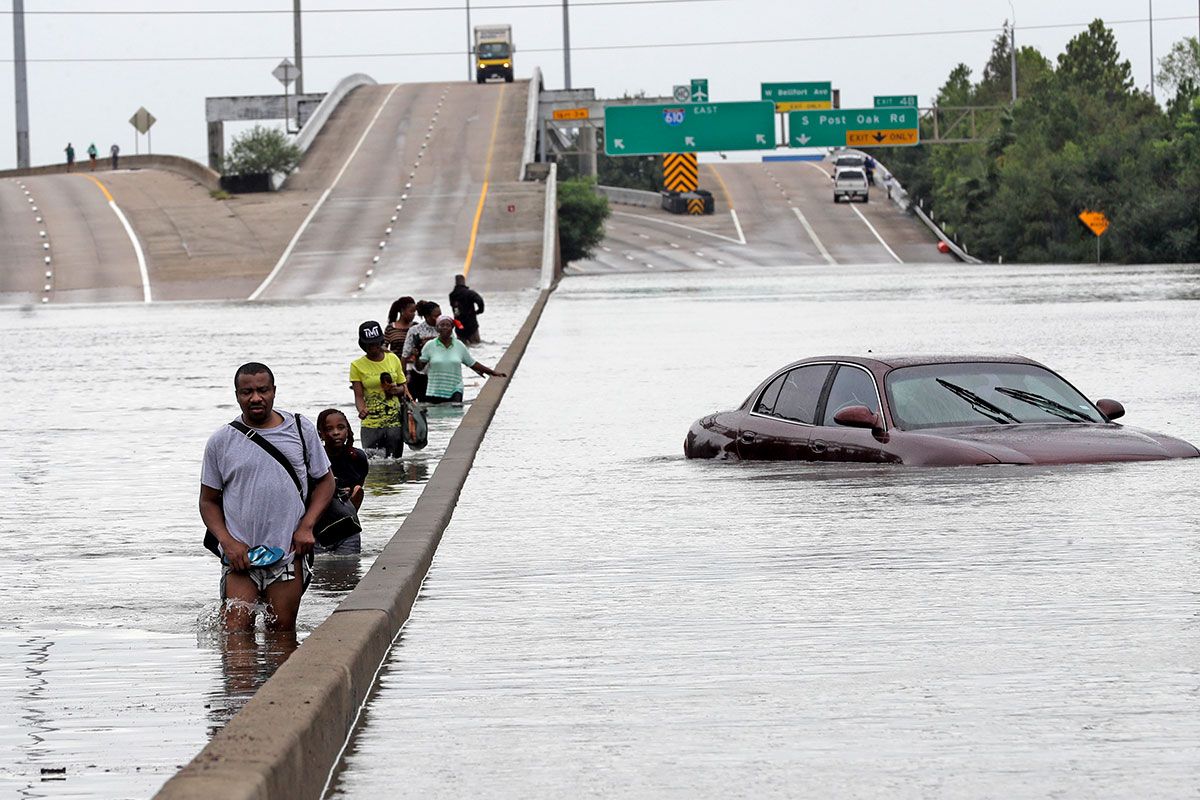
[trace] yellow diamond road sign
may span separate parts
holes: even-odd
[[[1079,219],[1098,237],[1106,231],[1109,226],[1109,220],[1102,212],[1086,210],[1078,215]]]
[[[880,146],[897,145],[912,145],[918,143],[918,129],[891,129],[889,130],[846,130],[846,143],[848,147]]]

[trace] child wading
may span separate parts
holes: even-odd
[[[360,508],[364,497],[364,484],[369,471],[369,462],[365,452],[353,446],[354,438],[348,419],[341,410],[329,408],[320,412],[317,419],[317,428],[336,481],[336,491],[341,497],[350,501],[356,509]],[[332,548],[317,547],[321,553],[340,554],[358,554],[361,550],[361,534],[354,534]]]

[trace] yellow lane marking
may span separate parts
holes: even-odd
[[[734,204],[729,189],[716,168],[712,163],[707,165],[721,188],[727,206],[730,210],[734,210]]]
[[[113,197],[103,183],[96,178],[90,175],[83,176],[86,177],[98,186],[103,193],[107,201],[111,203],[115,202]]]
[[[503,84],[500,88],[500,95],[497,101],[485,166],[485,177],[473,222],[466,256],[462,272],[464,276],[468,275],[471,267],[481,217],[485,200],[488,190],[498,126],[508,84]]]

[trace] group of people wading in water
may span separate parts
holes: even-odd
[[[338,408],[324,409],[314,423],[296,414],[274,409],[275,377],[267,365],[250,361],[235,372],[235,396],[243,413],[211,436],[206,446],[201,480],[200,513],[223,565],[220,588],[226,631],[251,631],[258,604],[266,604],[268,629],[293,631],[301,596],[309,581],[314,550],[333,554],[358,553],[362,547],[359,533],[328,547],[317,545],[313,529],[331,501],[339,498],[359,509],[369,468],[368,453],[356,447],[349,418]],[[463,402],[463,365],[484,376],[508,377],[474,359],[466,344],[480,342],[477,318],[485,310],[482,298],[458,275],[450,299],[455,315],[443,314],[439,304],[402,296],[391,305],[386,329],[374,320],[361,323],[357,343],[364,354],[350,363],[349,380],[360,425],[362,446],[375,454],[393,458],[402,457],[408,415],[423,414],[423,405]]]

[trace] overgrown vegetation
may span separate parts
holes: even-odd
[[[1076,218],[1084,209],[1105,212],[1111,224],[1103,239],[1105,260],[1125,263],[1200,261],[1200,95],[1196,78],[1200,73],[1200,52],[1194,37],[1176,45],[1164,60],[1160,84],[1176,91],[1164,111],[1145,92],[1134,88],[1129,62],[1121,59],[1114,36],[1101,20],[1097,20],[1071,40],[1054,65],[1033,47],[1018,50],[1018,103],[1002,112],[987,141],[967,144],[926,145],[885,151],[879,156],[915,197],[930,205],[937,219],[981,258],[1031,262],[1084,261],[1095,257],[1095,238]],[[952,71],[935,100],[939,106],[990,106],[1010,103],[1010,53],[1005,36],[998,38],[979,82],[973,84],[969,68],[961,63]],[[923,120],[922,138],[933,133]]]
[[[605,235],[605,220],[611,215],[607,198],[596,192],[594,178],[572,178],[559,181],[557,186],[558,228],[561,256],[564,264],[590,257]]]
[[[224,163],[224,175],[244,175],[282,173],[286,175],[295,170],[301,160],[302,154],[298,147],[289,141],[285,133],[277,128],[255,125],[252,129],[234,138]]]

